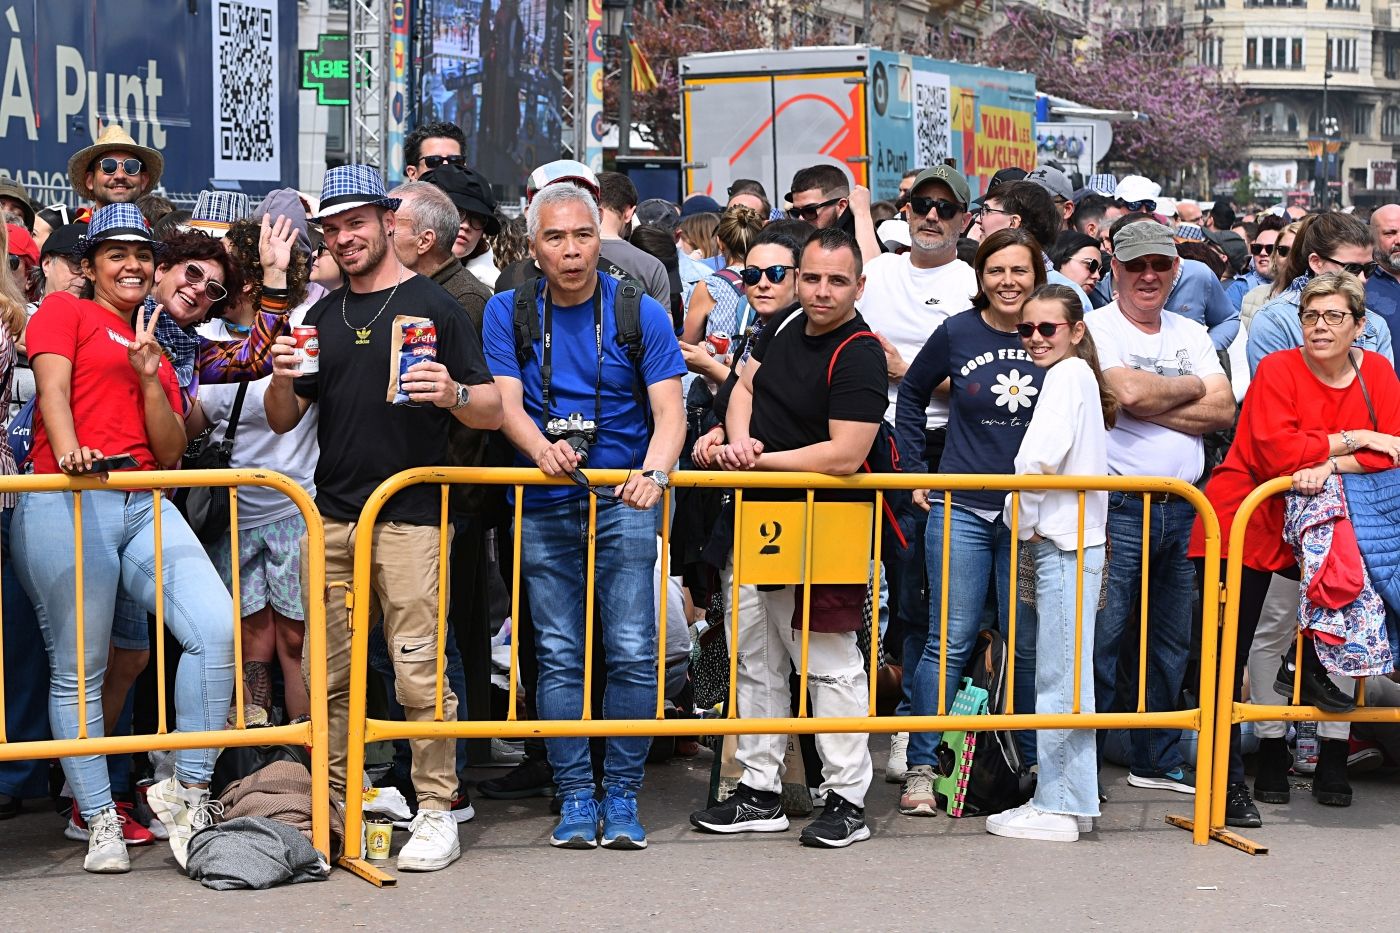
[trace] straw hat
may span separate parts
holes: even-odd
[[[163,170],[163,158],[158,151],[136,144],[130,135],[118,123],[105,127],[94,144],[75,153],[70,159],[68,165],[68,176],[74,191],[84,199],[94,199],[95,195],[86,182],[86,176],[96,160],[113,151],[123,151],[130,152],[141,161],[149,179],[146,191],[154,190],[158,186]]]

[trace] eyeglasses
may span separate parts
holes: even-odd
[[[1133,201],[1126,201],[1118,198],[1115,205],[1130,212],[1141,212],[1156,213],[1157,201],[1150,199],[1145,199]]]
[[[1351,313],[1335,310],[1329,310],[1322,312],[1309,310],[1299,312],[1299,320],[1303,326],[1315,326],[1320,317],[1328,325],[1333,327],[1341,325],[1348,317],[1354,317]]]
[[[1348,273],[1359,277],[1368,278],[1374,276],[1379,264],[1374,261],[1362,263],[1345,263],[1327,256],[1320,256],[1323,260],[1339,266]]]
[[[1276,244],[1273,248],[1273,255],[1278,258],[1287,258],[1291,250],[1291,245],[1286,245]]]
[[[219,282],[211,278],[207,278],[205,271],[198,265],[194,263],[189,263],[185,266],[184,273],[185,281],[192,286],[199,288],[202,282],[205,295],[213,302],[223,301],[228,295],[227,289]]]
[[[787,274],[788,270],[795,270],[797,266],[781,265],[775,265],[762,268],[751,266],[745,267],[738,272],[745,285],[750,287],[758,285],[761,279],[766,276],[770,282],[777,284],[783,281]]]
[[[1023,322],[1016,325],[1017,332],[1021,338],[1029,339],[1037,331],[1042,337],[1049,338],[1054,336],[1058,328],[1070,326],[1070,322],[1045,322],[1035,323]]]
[[[1250,253],[1257,256],[1262,255],[1269,255],[1275,251],[1275,244],[1253,243],[1250,248]]]
[[[116,175],[119,166],[127,176],[134,176],[140,174],[143,169],[143,165],[141,161],[135,158],[118,159],[109,157],[101,159],[97,164],[101,172],[107,175]]]
[[[431,155],[421,157],[420,160],[429,170],[433,170],[445,164],[450,164],[459,167],[465,167],[465,158],[461,155]]]
[[[1100,259],[1093,258],[1077,260],[1082,263],[1091,275],[1095,274],[1099,272],[1102,264]]]
[[[788,210],[787,214],[790,219],[799,219],[814,223],[820,210],[839,203],[843,197],[835,197],[820,203],[799,208],[795,207]]]
[[[462,224],[467,226],[476,231],[482,231],[489,222],[489,218],[476,214],[463,212],[460,216]]]
[[[908,198],[908,204],[915,215],[928,215],[932,211],[936,211],[939,219],[948,220],[957,215],[962,209],[960,205],[943,199],[920,196],[916,196]]]
[[[1127,261],[1122,263],[1124,270],[1133,274],[1141,274],[1150,266],[1153,271],[1160,274],[1168,272],[1172,270],[1175,260],[1164,256],[1155,256],[1150,259],[1144,258],[1139,258]]]
[[[1006,210],[983,206],[976,211],[979,216],[983,214],[990,213],[1012,215],[1015,213],[1014,212]]]

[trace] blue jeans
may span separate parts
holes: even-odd
[[[657,602],[655,598],[656,510],[637,511],[619,502],[599,499],[597,503],[595,598],[598,605],[607,670],[602,718],[642,719],[654,716],[657,685]],[[535,627],[538,659],[537,710],[544,720],[579,720],[582,716],[585,645],[585,598],[588,503],[583,498],[523,514],[521,530],[521,565]],[[591,790],[595,786],[587,738],[558,738],[545,741],[558,790],[565,795]],[[604,787],[633,792],[640,789],[650,738],[608,738],[604,769]]]
[[[1185,554],[1196,511],[1188,503],[1175,498],[1151,506],[1150,538],[1146,543],[1149,562],[1148,592],[1140,593],[1143,550],[1141,495],[1115,492],[1109,494],[1108,533],[1111,549],[1107,570],[1109,580],[1106,606],[1097,616],[1095,643],[1096,710],[1113,712],[1120,653],[1125,630],[1140,623],[1139,595],[1149,603],[1148,636],[1140,650],[1147,652],[1146,710],[1150,712],[1178,710],[1191,642],[1196,572]],[[1131,729],[1131,772],[1144,776],[1160,776],[1183,765],[1183,757],[1178,747],[1181,730],[1151,730]]]
[[[950,708],[980,632],[990,586],[994,588],[998,628],[1005,634],[1008,629],[1008,603],[1015,575],[1010,563],[1010,530],[1000,518],[990,523],[974,513],[956,506],[952,507],[949,578],[947,667],[942,669],[940,655],[944,507],[940,499],[932,503],[925,536],[929,594],[929,620],[926,640],[914,674],[910,699],[912,715],[937,715],[940,679],[945,686],[946,706]],[[1015,659],[1014,711],[1032,713],[1036,697],[1035,670],[1036,613],[1033,607],[1018,602]],[[941,739],[941,732],[911,733],[907,760],[909,765],[937,765],[935,751]],[[1015,736],[1026,767],[1035,763],[1035,733],[1020,730]]]
[[[1075,668],[1080,669],[1080,713],[1094,712],[1093,658],[1096,609],[1104,572],[1105,546],[1084,547],[1080,654],[1075,654],[1076,586],[1079,570],[1076,551],[1062,550],[1050,540],[1026,544],[1035,559],[1038,632],[1036,651],[1036,713],[1067,713],[1073,709]],[[1036,733],[1039,773],[1033,804],[1042,811],[1079,816],[1099,816],[1096,748],[1093,730],[1041,730]]]
[[[232,600],[199,542],[169,500],[161,499],[164,553],[163,586],[166,625],[184,647],[175,683],[177,728],[184,733],[223,728],[233,690]],[[146,492],[95,491],[83,493],[84,651],[87,735],[103,736],[102,691],[117,593],[121,589],[147,611],[154,611],[157,595],[154,573],[155,550],[152,496]],[[73,496],[67,493],[22,493],[13,523],[15,564],[21,583],[32,600],[52,666],[49,706],[50,722],[55,738],[75,738],[79,733],[78,710],[76,587],[73,566]],[[84,820],[112,805],[108,771],[102,756],[90,755],[62,759],[62,764]],[[188,785],[209,781],[218,749],[195,749],[175,752],[176,776]]]
[[[910,715],[914,675],[927,641],[930,614],[927,595],[928,575],[925,554],[926,517],[918,520],[913,530],[908,554],[902,559],[892,559],[888,562],[895,627],[900,632],[902,673],[901,682],[902,696],[895,710],[896,715]]]

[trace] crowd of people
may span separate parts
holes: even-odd
[[[84,476],[212,463],[284,472],[313,495],[325,529],[326,593],[308,592],[306,521],[283,495],[250,486],[238,492],[237,569],[227,527],[191,500],[98,490],[82,497],[83,600],[75,598],[73,496],[33,491],[2,497],[5,727],[9,741],[151,732],[156,603],[170,636],[175,724],[181,732],[298,721],[308,715],[304,625],[311,601],[326,599],[331,793],[345,798],[350,702],[349,601],[360,513],[381,481],[410,467],[527,465],[570,482],[524,488],[519,528],[509,486],[453,486],[446,551],[436,487],[412,486],[385,503],[373,530],[371,659],[380,714],[421,722],[465,717],[492,637],[518,642],[524,719],[651,718],[659,686],[676,715],[697,716],[701,625],[672,624],[658,645],[658,601],[690,623],[724,617],[737,593],[737,643],[718,625],[707,644],[736,654],[738,716],[864,717],[873,625],[896,714],[930,716],[948,709],[987,628],[1011,636],[1017,712],[1169,711],[1193,706],[1205,543],[1193,506],[1177,496],[1073,491],[917,491],[895,522],[901,541],[861,585],[750,585],[734,579],[735,497],[719,488],[675,489],[669,530],[660,507],[675,469],[856,474],[884,444],[907,473],[1166,476],[1202,487],[1225,526],[1260,482],[1290,475],[1295,493],[1256,512],[1246,542],[1236,695],[1349,711],[1360,679],[1372,704],[1396,694],[1385,581],[1372,581],[1328,523],[1347,510],[1343,475],[1380,474],[1400,463],[1400,399],[1390,335],[1400,313],[1400,204],[1359,215],[1176,200],[1143,175],[1093,175],[1079,188],[1055,166],[998,170],[980,197],[950,164],[910,170],[895,202],[877,202],[834,163],[801,168],[781,195],[750,179],[676,202],[640,199],[628,176],[557,160],[529,174],[523,216],[507,216],[454,124],[425,123],[404,140],[405,179],[389,190],[373,166],[334,166],[315,198],[284,187],[254,203],[237,191],[205,191],[189,212],[157,195],[164,157],[113,126],[70,160],[69,181],[88,207],[36,207],[13,181],[0,184],[9,276],[0,275],[0,398],[11,416],[0,471]],[[210,786],[218,749],[180,751],[159,780],[143,757],[90,755],[49,762],[0,762],[0,820],[53,795],[92,872],[129,871],[128,847],[166,838],[183,868],[192,837],[220,818]],[[868,734],[826,733],[795,766],[784,735],[741,735],[730,753],[738,784],[691,815],[696,831],[721,834],[787,831],[792,784],[822,811],[799,833],[802,845],[838,849],[867,838],[876,771]],[[991,834],[1073,842],[1099,817],[1105,759],[1126,766],[1129,785],[1194,794],[1194,751],[1176,730],[1013,732],[1015,751],[1035,787],[985,823]],[[486,797],[553,797],[558,848],[646,848],[641,801],[651,739],[526,741],[520,763],[475,788]],[[457,823],[473,818],[461,742],[413,739],[383,779],[403,788],[414,812],[397,867],[433,872],[461,857]],[[1287,801],[1293,757],[1284,723],[1232,734],[1227,823],[1260,826],[1255,800]],[[896,733],[882,772],[906,817],[935,817],[951,763],[939,732]],[[1312,792],[1322,804],[1350,804],[1348,768],[1395,758],[1386,727],[1323,723]],[[516,618],[498,611],[517,535],[522,593]],[[436,667],[439,601],[450,604],[442,697]],[[744,509],[806,493],[751,489]],[[628,471],[615,488],[591,484],[591,469]],[[594,573],[594,621],[580,595]],[[234,670],[233,625],[240,626],[242,670]],[[1243,762],[1258,747],[1252,793]]]

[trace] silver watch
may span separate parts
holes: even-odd
[[[461,409],[467,406],[470,398],[470,394],[468,386],[464,384],[458,383],[456,391],[456,403],[448,410],[453,411]]]
[[[641,472],[642,476],[654,482],[660,489],[664,490],[669,487],[669,478],[667,472],[660,470],[650,470]]]

